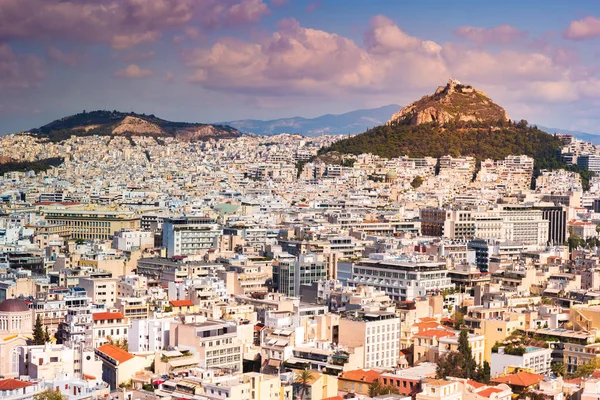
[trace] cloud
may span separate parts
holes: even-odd
[[[112,48],[116,50],[125,50],[140,44],[151,43],[156,41],[160,39],[161,33],[157,31],[150,31],[143,33],[139,33],[128,35],[115,35],[112,40]]]
[[[120,70],[115,73],[115,77],[121,78],[134,79],[148,77],[153,75],[152,71],[147,69],[141,69],[137,64],[132,64],[124,69]]]
[[[25,40],[63,40],[72,42],[95,43],[107,43],[120,50],[156,40],[162,32],[173,30],[182,30],[191,25],[203,30],[212,30],[224,27],[234,27],[255,22],[270,11],[263,0],[108,0],[104,1],[88,0],[3,0],[0,4],[0,40],[20,39]]]
[[[153,58],[157,55],[155,51],[146,51],[148,52],[143,52],[141,53],[137,52],[126,54],[123,56],[123,60],[128,62],[133,61],[145,60]]]
[[[599,87],[593,70],[581,66],[571,49],[546,46],[542,48],[521,50],[504,46],[494,52],[465,44],[439,43],[409,35],[390,19],[383,16],[372,17],[362,45],[334,33],[303,27],[294,19],[281,20],[273,34],[252,42],[231,38],[220,38],[209,48],[197,48],[184,55],[184,61],[192,71],[189,80],[211,90],[260,96],[317,96],[333,98],[357,95],[368,97],[421,95],[430,92],[449,78],[456,78],[497,94],[504,101],[534,101],[547,104],[600,96],[593,88]],[[506,43],[526,34],[511,28],[496,27],[489,30],[461,30],[474,43]],[[415,98],[398,98],[397,102],[411,100]]]
[[[282,6],[289,2],[289,0],[271,0],[270,3],[275,6]]]
[[[10,45],[3,42],[0,46],[0,89],[7,91],[18,91],[38,87],[46,76],[45,62],[40,57],[28,54],[19,54],[15,53]]]
[[[505,24],[491,28],[486,28],[467,26],[460,27],[453,32],[458,36],[470,40],[478,45],[493,44],[508,44],[513,43],[519,40],[524,40],[527,36],[527,32],[518,29],[510,25]]]
[[[82,55],[75,53],[70,53],[64,52],[57,48],[58,47],[50,46],[46,48],[46,53],[50,61],[73,68],[79,67],[82,62]]]
[[[231,6],[227,12],[227,17],[228,23],[236,24],[241,23],[256,22],[264,15],[269,14],[269,7],[261,0],[247,0]]]
[[[571,21],[568,28],[563,32],[563,37],[573,40],[583,40],[596,38],[600,36],[600,18],[592,16],[587,16],[582,19],[574,21]]]

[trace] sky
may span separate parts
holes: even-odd
[[[430,93],[451,78],[473,85],[506,109],[511,119],[524,119],[540,125],[600,134],[600,1],[508,0],[498,1],[301,0],[0,0],[0,134],[24,131],[85,110],[107,109],[152,114],[170,120],[193,122],[216,122],[250,118],[263,119],[298,116],[310,117],[393,104],[406,104]]]

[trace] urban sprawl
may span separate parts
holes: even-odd
[[[600,177],[583,183],[579,174],[568,170],[535,171],[533,158],[517,154],[498,160],[477,160],[471,157],[411,158],[386,159],[370,154],[314,157],[343,136],[302,137],[298,135],[254,136],[193,142],[147,136],[81,136],[54,143],[23,134],[0,137],[0,156],[24,163],[59,157],[65,162],[44,172],[6,172],[0,179],[0,398],[13,400],[46,399],[174,399],[262,399],[565,400],[598,400],[600,389]],[[600,173],[600,148],[563,134],[560,160],[584,170]]]

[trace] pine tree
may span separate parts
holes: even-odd
[[[36,320],[33,331],[33,341],[35,345],[42,345],[46,343],[45,336],[44,328],[42,322],[41,317],[38,313]]]
[[[459,336],[458,345],[458,352],[463,355],[462,369],[465,376],[463,377],[470,379],[475,377],[477,366],[476,362],[473,357],[471,347],[468,341],[468,330],[462,330]]]

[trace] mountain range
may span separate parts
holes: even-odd
[[[371,128],[384,124],[389,118],[401,108],[401,106],[394,104],[372,109],[362,109],[340,114],[328,114],[313,118],[294,117],[263,121],[250,119],[225,122],[219,124],[232,126],[240,131],[262,135],[271,135],[285,133],[296,133],[308,136],[316,136],[324,134],[352,134],[364,132]]]
[[[313,118],[295,117],[266,120],[259,120],[251,119],[222,122],[218,124],[231,126],[243,132],[261,135],[271,135],[285,133],[296,133],[308,136],[312,136],[324,134],[357,134],[362,133],[373,127],[385,124],[391,118],[403,108],[395,103],[380,107],[371,109],[360,109],[341,114],[327,114]],[[570,134],[579,139],[596,144],[600,144],[600,135],[577,131],[558,128],[552,128],[536,125],[540,130],[550,133],[557,133]]]

